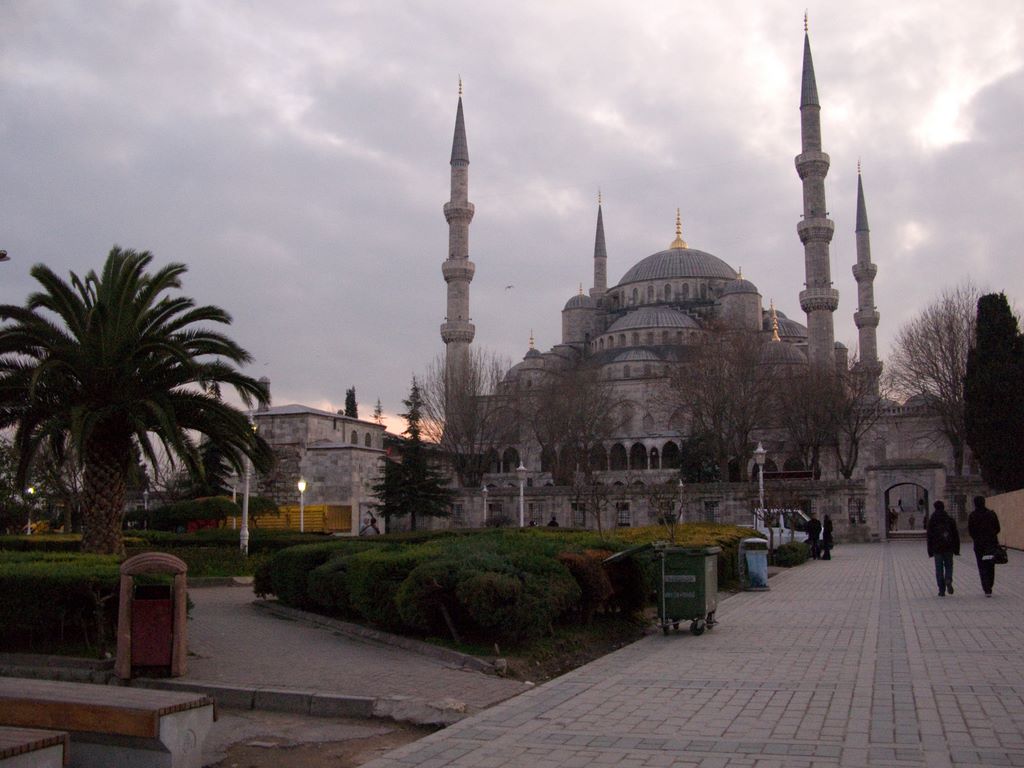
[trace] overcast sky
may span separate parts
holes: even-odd
[[[460,73],[470,151],[471,257],[477,266],[470,304],[477,344],[516,359],[525,353],[531,328],[542,350],[560,341],[560,309],[581,283],[590,288],[597,188],[603,193],[611,285],[639,259],[669,246],[679,206],[688,243],[740,268],[783,311],[802,322],[803,252],[795,230],[803,198],[792,158],[800,151],[798,103],[805,3],[764,0],[612,2],[283,2],[273,1],[51,2],[0,2],[0,244],[12,258],[0,266],[0,303],[22,303],[32,289],[29,267],[40,261],[63,273],[98,268],[112,244],[153,251],[158,262],[185,261],[185,292],[233,314],[232,335],[253,354],[252,376],[270,376],[275,401],[338,409],[353,384],[366,417],[379,396],[387,412],[399,412],[411,378],[441,353],[447,228],[441,209],[449,194],[449,158]],[[898,328],[946,287],[972,277],[980,287],[1005,290],[1016,307],[1024,294],[1024,147],[1024,2],[1003,0],[853,1],[810,5],[810,33],[822,110],[823,143],[833,162],[825,186],[835,230],[831,271],[840,295],[835,337],[855,350],[854,222],[857,160],[863,163],[884,357]]]

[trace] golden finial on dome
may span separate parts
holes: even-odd
[[[582,283],[579,283],[579,296],[583,296],[584,295]]]
[[[805,8],[804,19],[804,31],[806,35],[808,32],[808,12]]]
[[[772,336],[771,341],[777,342],[781,341],[778,331],[779,327],[778,319],[773,300],[770,300],[770,313],[772,324]]]
[[[857,171],[859,177],[861,174],[861,160],[862,159],[858,158],[857,165]]]
[[[738,270],[738,275],[737,279],[739,280],[743,280],[742,266],[740,266]]]
[[[688,247],[686,242],[682,238],[681,216],[679,207],[677,210],[675,229],[676,236],[674,241],[670,245],[670,249],[685,249]]]
[[[597,193],[597,198],[599,207],[600,206],[602,205],[602,195],[600,187],[599,186]]]
[[[529,341],[529,349],[532,350],[535,348],[535,342],[533,330],[531,328],[530,332]]]
[[[458,80],[458,95],[460,99],[463,95],[463,85],[461,75],[459,75]]]

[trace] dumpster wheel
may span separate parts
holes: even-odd
[[[691,633],[695,636],[703,634],[706,628],[706,622],[702,619],[696,619],[691,622],[690,629]]]

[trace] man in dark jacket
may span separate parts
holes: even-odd
[[[820,555],[820,537],[822,529],[821,523],[812,511],[810,518],[805,525],[805,531],[807,535],[810,549],[811,558],[815,560],[819,559]]]
[[[985,506],[985,498],[977,495],[974,499],[974,509],[970,514],[968,521],[968,530],[973,542],[981,583],[986,596],[991,597],[994,584],[995,568],[995,553],[998,546],[998,535],[1000,531],[1000,524],[996,513]]]
[[[946,513],[944,503],[936,500],[927,529],[927,555],[934,558],[936,579],[939,597],[944,597],[946,593],[954,594],[952,579],[953,571],[953,555],[960,555],[960,537],[955,521]]]

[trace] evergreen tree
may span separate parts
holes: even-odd
[[[429,452],[422,440],[421,424],[423,404],[419,385],[414,377],[408,399],[403,401],[407,411],[401,415],[408,421],[400,462],[386,461],[382,482],[373,487],[379,502],[377,506],[387,523],[394,517],[409,515],[411,530],[416,530],[417,516],[444,517],[449,515],[454,496],[443,474],[431,465]]]
[[[383,411],[380,399],[378,398],[374,409],[373,416],[374,421],[379,425],[383,425]]]
[[[968,352],[964,389],[966,433],[967,441],[980,465],[983,478],[994,490],[1007,491],[1024,487],[1024,465],[1020,458],[1024,451],[1024,338],[1004,294],[986,294],[977,301],[976,345]]]
[[[358,408],[356,398],[356,391],[354,386],[346,390],[345,406],[344,415],[353,418],[358,418]]]

